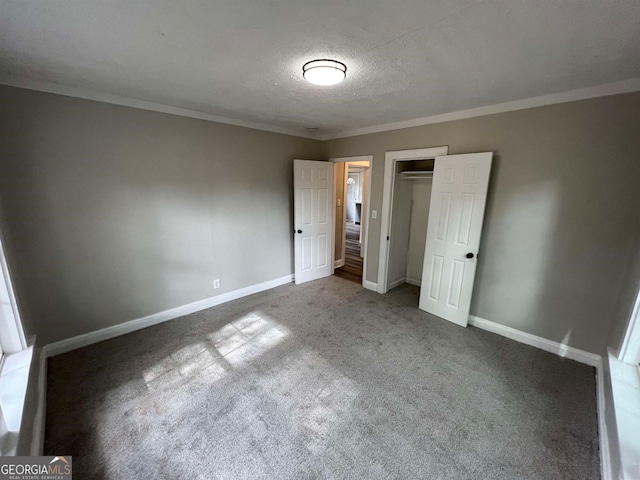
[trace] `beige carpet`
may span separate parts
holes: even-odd
[[[46,454],[72,455],[75,479],[149,479],[153,478],[254,479],[417,479],[599,479],[594,369],[474,328],[463,329],[417,310],[418,288],[404,285],[383,296],[334,276],[300,286],[288,285],[50,359],[48,379]]]

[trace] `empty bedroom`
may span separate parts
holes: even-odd
[[[361,479],[640,479],[640,96],[640,2],[632,1],[401,0],[397,2],[222,1],[0,1],[0,479]]]

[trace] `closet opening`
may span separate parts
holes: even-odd
[[[404,283],[420,286],[421,282],[426,239],[434,164],[434,159],[419,159],[415,160],[396,162],[395,165],[389,234],[389,253],[387,273],[387,285],[388,291]]]
[[[468,321],[490,177],[493,152],[483,152],[448,155],[448,146],[427,149],[387,152],[385,159],[385,172],[382,208],[378,292],[383,293],[405,282],[420,286],[419,309],[461,326],[466,326]]]
[[[377,289],[378,293],[383,293],[404,283],[421,286],[423,264],[424,260],[433,174],[436,157],[448,154],[448,146],[386,152],[381,216],[380,243]]]

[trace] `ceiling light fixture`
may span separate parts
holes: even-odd
[[[346,72],[347,68],[345,64],[335,60],[325,59],[319,59],[317,60],[310,61],[303,65],[303,77],[312,84],[325,86],[330,85],[334,85],[343,81],[346,77]]]

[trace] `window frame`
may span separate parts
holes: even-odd
[[[0,367],[5,355],[16,353],[25,349],[27,345],[20,314],[10,273],[6,258],[4,244],[1,232],[0,233],[0,306],[3,310],[3,314],[0,317],[0,360]]]

